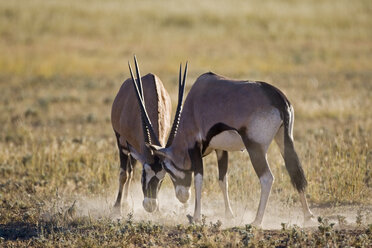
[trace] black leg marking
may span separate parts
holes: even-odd
[[[119,138],[120,140],[120,136],[116,131],[115,133],[117,141],[118,151],[119,149],[120,165],[119,182],[119,186],[117,198],[114,206],[115,208],[119,208],[120,209],[122,197],[123,188],[126,183],[127,183],[128,179],[128,167],[132,167],[130,165],[130,161],[128,156],[124,154],[122,150],[123,148],[120,143]]]
[[[195,198],[195,200],[194,221],[198,222],[200,220],[201,212],[201,194],[203,178],[203,165],[201,149],[200,144],[196,143],[194,147],[194,148],[189,150],[189,155],[191,160],[192,166],[194,173]]]
[[[225,217],[229,219],[233,218],[234,216],[231,207],[228,194],[228,182],[227,178],[228,160],[228,153],[229,152],[225,151],[216,150],[217,157],[218,161],[219,179],[219,184],[223,194],[225,207]]]
[[[227,151],[216,151],[217,155],[218,163],[219,177],[219,181],[223,181],[227,173],[228,165],[228,155]]]
[[[123,153],[120,148],[119,152],[120,154],[120,164],[119,183],[119,188],[117,198],[115,205],[115,207],[120,207],[121,203],[123,188],[124,186],[127,182],[130,176],[129,177],[127,168],[128,169],[130,161],[127,155],[123,154]]]

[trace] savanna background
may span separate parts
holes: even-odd
[[[368,0],[260,1],[166,1],[34,0],[0,1],[0,246],[8,247],[23,246],[99,247],[104,246],[238,246],[294,245],[369,246],[372,242],[372,137],[372,2]],[[250,226],[258,206],[260,187],[246,152],[231,153],[229,157],[229,191],[235,220],[225,220],[222,194],[218,187],[216,159],[214,154],[204,158],[205,176],[202,199],[203,223],[189,225],[185,214],[193,214],[193,195],[188,206],[181,206],[175,197],[172,184],[167,176],[160,193],[160,214],[146,214],[141,205],[140,165],[135,169],[133,186],[127,203],[122,205],[122,217],[112,216],[111,211],[118,188],[119,158],[110,121],[111,104],[122,82],[128,77],[127,61],[132,59],[133,54],[137,54],[143,75],[149,72],[158,74],[171,95],[174,108],[177,100],[178,63],[189,61],[188,90],[200,74],[211,71],[233,78],[266,81],[280,88],[289,98],[295,109],[295,144],[309,182],[307,195],[312,211],[320,217],[313,227],[302,228],[302,218],[298,196],[293,188],[276,145],[270,146],[269,159],[275,179],[262,230]]]

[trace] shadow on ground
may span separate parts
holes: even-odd
[[[13,240],[22,239],[22,240],[29,239],[33,237],[38,236],[38,228],[35,224],[19,222],[13,222],[5,224],[0,224],[0,237],[2,237],[5,241],[9,240]]]

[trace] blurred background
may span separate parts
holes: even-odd
[[[136,53],[143,75],[150,72],[159,76],[171,95],[174,107],[177,100],[177,82],[179,63],[189,61],[187,92],[199,74],[210,71],[233,78],[265,81],[278,87],[287,95],[294,107],[296,118],[294,132],[296,146],[309,182],[307,194],[312,208],[352,204],[372,205],[371,133],[372,129],[372,2],[368,0],[260,1],[166,1],[72,0],[58,1],[28,0],[6,1],[0,0],[0,196],[3,201],[0,218],[0,222],[29,218],[37,220],[46,201],[57,192],[72,201],[81,195],[90,196],[106,194],[113,204],[118,185],[119,160],[110,121],[111,104],[122,82],[129,77],[127,63]],[[258,206],[259,192],[259,181],[252,168],[247,152],[230,154],[229,161],[230,194],[234,209],[242,204],[254,210]],[[270,202],[299,206],[297,193],[293,189],[276,145],[272,145],[269,152],[269,160],[276,180],[274,184]],[[204,159],[206,174],[202,197],[216,197],[222,204],[222,195],[218,189],[216,157],[211,155]],[[139,165],[134,174],[135,186],[139,183],[141,169]],[[173,188],[168,177],[162,188]]]

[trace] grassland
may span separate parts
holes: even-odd
[[[104,1],[94,0],[0,1],[0,246],[77,246],[168,246],[283,245],[342,245],[367,246],[372,244],[372,149],[372,5],[371,1],[221,1]],[[143,73],[152,72],[159,75],[176,103],[178,62],[189,60],[188,88],[202,72],[211,71],[235,78],[268,81],[284,91],[294,106],[296,115],[294,137],[309,183],[307,194],[311,207],[317,215],[324,216],[316,228],[308,229],[284,225],[281,231],[256,230],[247,225],[252,219],[240,215],[256,211],[259,197],[259,182],[245,153],[234,153],[229,156],[229,186],[233,209],[241,220],[235,225],[220,225],[222,197],[218,189],[216,162],[212,155],[204,159],[206,174],[203,189],[203,210],[208,220],[199,225],[188,225],[185,218],[177,218],[176,222],[168,221],[173,215],[167,207],[163,216],[155,217],[144,214],[140,208],[118,221],[107,214],[116,194],[119,163],[110,121],[110,110],[113,99],[122,82],[128,77],[126,63],[134,53],[138,55]],[[299,209],[298,197],[291,185],[277,148],[274,144],[269,151],[269,159],[275,180],[264,224],[268,225],[274,215]],[[168,177],[162,187],[162,192],[173,192]],[[172,204],[178,200],[170,193],[163,197]],[[289,213],[278,222],[293,224]],[[137,187],[134,194],[139,195],[134,205],[140,205],[141,194]],[[140,168],[136,168],[134,179],[138,187]]]

